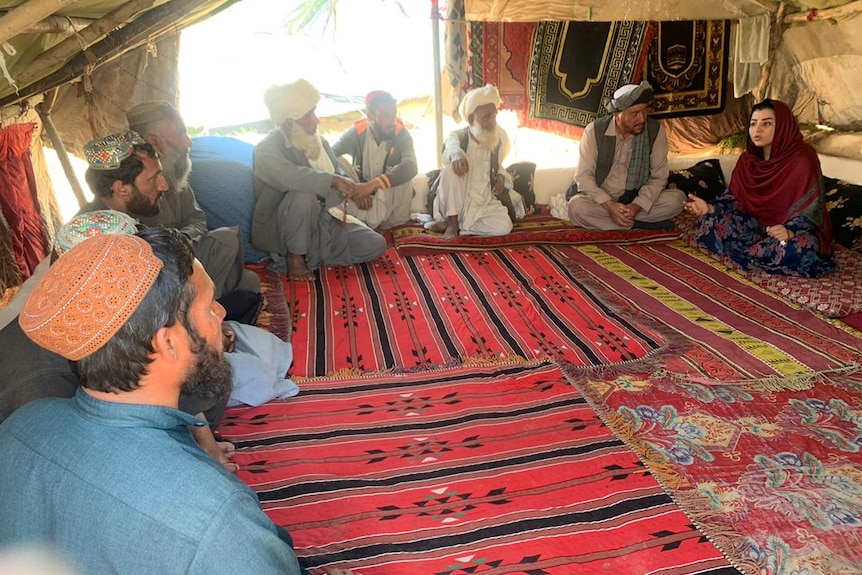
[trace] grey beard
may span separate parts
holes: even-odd
[[[162,174],[174,191],[182,190],[188,186],[188,179],[192,166],[187,152],[182,152],[172,148],[167,148],[160,153],[160,157],[162,164]]]

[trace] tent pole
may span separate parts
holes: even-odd
[[[62,167],[80,207],[83,207],[87,202],[66,150],[50,115],[50,109],[53,104],[46,109],[43,104],[38,104],[36,108],[48,136],[52,143]],[[56,96],[56,89],[54,89],[54,96]]]
[[[65,6],[76,0],[28,0],[11,9],[0,17],[0,45],[13,38],[32,25],[50,16]]]
[[[432,20],[433,45],[434,89],[435,115],[436,141],[438,151],[443,149],[443,125],[441,63],[440,55],[439,24],[440,18],[438,0],[431,0],[432,10],[431,16]],[[441,168],[441,156],[438,152],[436,155],[436,167]]]

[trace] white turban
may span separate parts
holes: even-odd
[[[498,108],[502,103],[498,90],[494,85],[488,84],[484,86],[467,92],[460,103],[459,108],[459,113],[463,119],[469,121],[469,116],[474,112],[477,107],[488,104],[492,104]]]
[[[320,100],[321,96],[317,89],[307,80],[301,79],[289,84],[272,86],[264,93],[264,102],[269,110],[271,119],[276,126],[281,126],[287,119],[296,120],[303,117],[314,108]]]
[[[653,98],[653,88],[647,81],[643,81],[639,84],[627,84],[619,88],[615,91],[612,99],[606,104],[606,108],[609,112],[613,113],[622,111],[636,104],[649,103]]]

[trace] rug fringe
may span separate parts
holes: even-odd
[[[862,364],[854,362],[845,366],[833,369],[809,372],[787,377],[786,376],[772,375],[746,380],[713,380],[688,374],[672,373],[662,369],[656,370],[650,375],[650,379],[665,379],[669,378],[676,382],[693,383],[708,386],[735,386],[744,388],[749,391],[775,392],[790,391],[803,391],[811,389],[817,384],[827,382],[831,376],[851,375],[862,371]]]
[[[469,357],[461,359],[453,358],[444,363],[429,364],[413,367],[395,367],[383,370],[371,371],[366,371],[350,368],[342,369],[325,375],[308,377],[298,376],[292,378],[297,384],[305,382],[318,382],[331,380],[352,379],[368,379],[396,375],[407,375],[438,372],[463,367],[504,367],[516,365],[531,367],[545,364],[552,365],[557,365],[553,357],[548,356],[532,359],[527,359],[522,356],[504,356],[499,358],[475,357]]]
[[[686,477],[680,474],[676,466],[667,460],[666,456],[647,443],[637,437],[630,421],[608,407],[600,397],[594,396],[590,393],[590,389],[585,384],[591,378],[585,377],[579,373],[573,373],[573,367],[557,362],[560,370],[572,385],[577,388],[580,393],[614,435],[632,449],[649,471],[663,487],[666,492],[672,489],[683,489],[690,485]]]

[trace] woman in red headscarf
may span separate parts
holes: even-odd
[[[832,258],[832,229],[825,203],[819,159],[814,149],[804,142],[796,119],[787,105],[779,101],[767,99],[754,106],[750,117],[746,151],[740,157],[732,174],[730,186],[723,196],[710,203],[690,194],[684,210],[699,216],[696,234],[697,241],[711,251],[729,256],[747,270],[807,277],[817,277],[835,271],[836,266]]]

